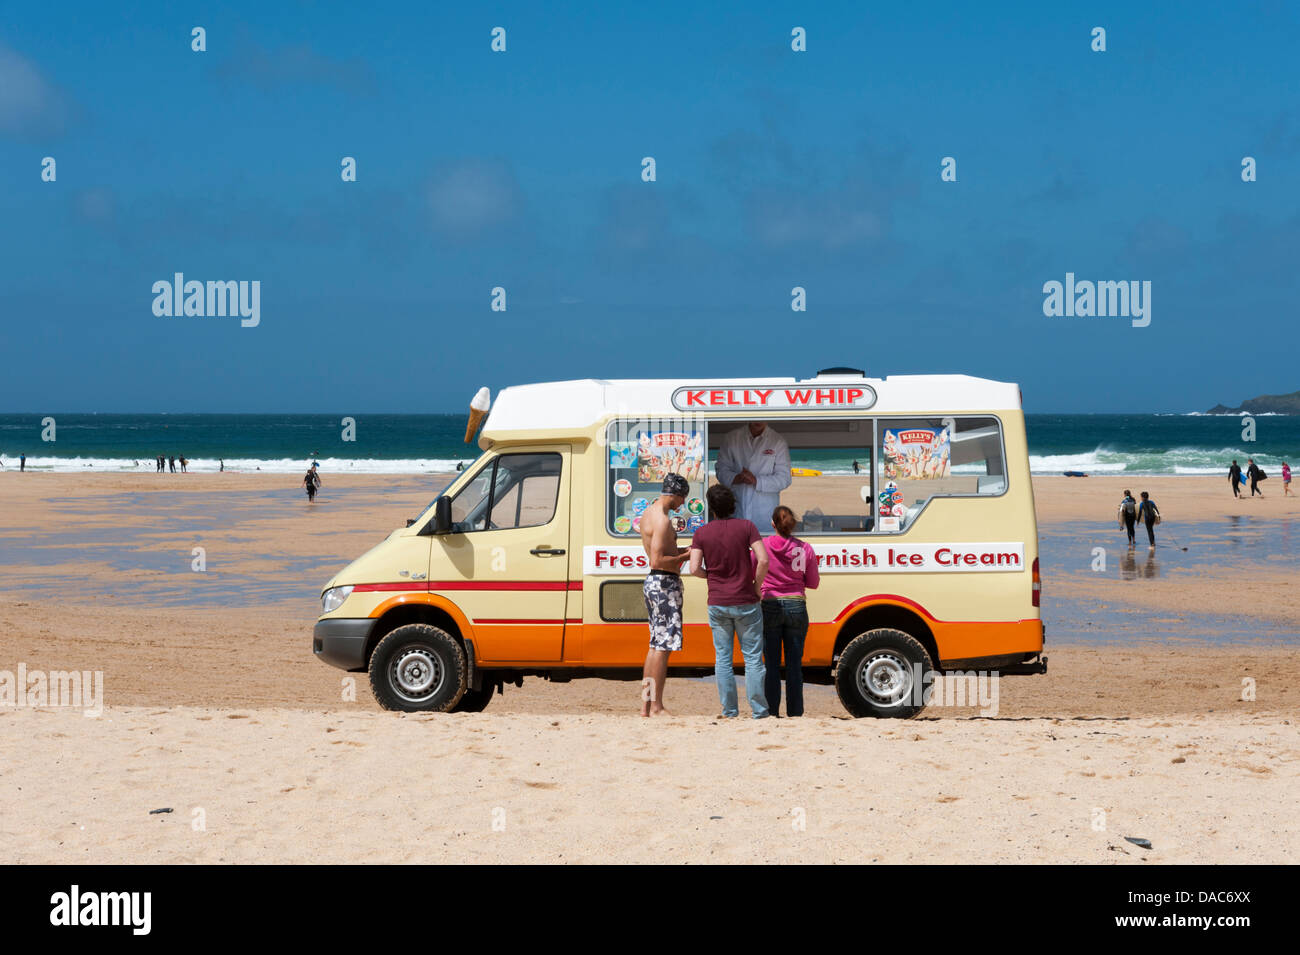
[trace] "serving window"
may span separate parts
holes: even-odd
[[[792,509],[797,520],[796,533],[803,537],[902,533],[909,529],[932,498],[954,496],[997,496],[1007,490],[1006,463],[1001,421],[993,416],[952,415],[911,417],[876,417],[770,418],[764,423],[790,448],[791,483],[776,494],[776,501]],[[708,519],[704,493],[708,485],[719,481],[718,457],[729,435],[735,437],[751,423],[737,418],[704,420],[687,416],[658,420],[616,420],[607,427],[607,527],[612,536],[630,538],[638,536],[640,516],[659,494],[664,474],[671,472],[686,476],[690,489],[685,507],[671,514],[680,536],[689,536]],[[765,500],[764,513],[753,518],[762,535],[773,533]]]
[[[991,496],[1005,493],[1007,484],[1001,423],[995,416],[831,417],[815,419],[769,419],[766,426],[782,438],[790,450],[792,482],[776,496],[779,503],[792,508],[797,520],[796,534],[806,537],[858,534],[892,534],[907,531],[930,500],[942,496]],[[748,427],[749,421],[714,419],[708,423],[709,484],[719,481],[718,457],[729,435]],[[773,531],[766,510],[753,520],[765,537]]]
[[[611,422],[607,430],[607,530],[615,537],[639,537],[641,513],[660,495],[663,480],[667,473],[681,474],[688,481],[689,489],[685,506],[670,514],[679,535],[689,535],[706,521],[704,494],[707,479],[706,426],[699,418],[679,417],[660,419],[624,419]]]
[[[777,502],[792,509],[798,522],[795,533],[805,536],[870,533],[874,530],[873,485],[874,418],[825,417],[813,419],[779,419],[774,417],[765,421],[766,426],[790,448],[791,483],[776,495]],[[710,420],[708,431],[712,484],[719,480],[718,460],[729,439],[744,438],[742,429],[749,429],[748,420]],[[774,497],[768,494],[761,512],[752,518],[763,536],[772,534],[769,505]],[[721,471],[724,477],[732,474],[738,462],[725,462]],[[732,456],[737,445],[731,444]]]

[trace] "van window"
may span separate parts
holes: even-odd
[[[705,520],[704,490],[707,477],[706,428],[701,420],[684,418],[618,420],[610,423],[607,432],[607,528],[615,537],[633,537],[639,535],[640,515],[659,496],[664,476],[671,471],[687,478],[689,489],[686,504],[671,515],[679,535],[692,534]]]
[[[792,471],[791,484],[779,493],[778,502],[793,509],[797,521],[796,534],[808,536],[870,533],[873,529],[874,495],[872,483],[875,423],[873,418],[816,418],[767,420],[767,428],[785,442],[789,449]],[[717,461],[727,437],[748,427],[747,420],[710,420],[708,434],[714,479],[718,479]],[[765,511],[755,521],[763,535],[770,534],[770,514]]]
[[[499,455],[487,463],[452,499],[453,530],[459,533],[540,526],[549,523],[555,516],[562,457],[557,453],[518,453]]]
[[[878,440],[876,513],[878,530],[888,533],[907,531],[930,499],[942,496],[966,496],[1001,495],[1007,488],[1004,447],[1000,422],[995,417],[944,416],[908,418],[881,418],[877,420]]]

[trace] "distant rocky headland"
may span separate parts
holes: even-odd
[[[1244,402],[1236,409],[1220,404],[1208,410],[1207,414],[1243,414],[1247,413],[1264,414],[1272,413],[1277,414],[1300,415],[1300,391],[1282,395],[1262,395]]]

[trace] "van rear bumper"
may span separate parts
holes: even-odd
[[[333,666],[350,671],[364,671],[366,664],[366,652],[367,642],[374,623],[371,618],[331,618],[317,621],[313,633],[313,651],[319,659]]]

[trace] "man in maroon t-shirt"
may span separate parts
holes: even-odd
[[[768,567],[768,556],[757,529],[751,521],[734,517],[736,502],[734,492],[722,485],[715,485],[705,494],[714,518],[694,533],[690,550],[690,573],[708,581],[708,616],[715,644],[715,677],[724,717],[738,717],[738,703],[733,661],[735,638],[739,639],[745,666],[746,691],[753,718],[769,716],[764,687],[765,671],[763,660],[763,621],[759,592]]]

